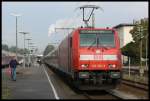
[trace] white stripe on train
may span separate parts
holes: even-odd
[[[80,55],[80,60],[117,60],[117,55]]]

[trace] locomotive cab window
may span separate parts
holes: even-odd
[[[92,47],[90,46],[94,47],[92,46],[103,47],[115,47],[114,34],[112,30],[81,30],[80,33],[80,46],[85,46],[90,47],[88,46]]]
[[[114,33],[102,33],[98,34],[98,46],[100,46],[101,48],[101,46],[114,47],[115,46],[114,39]]]
[[[83,33],[81,34],[80,35],[80,46],[97,46],[96,39],[96,34],[89,34]]]

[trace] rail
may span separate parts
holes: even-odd
[[[146,84],[142,83],[129,80],[125,79],[123,79],[122,82],[123,84],[137,88],[143,90],[148,91],[148,87],[149,89],[148,84]]]

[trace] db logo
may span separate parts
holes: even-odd
[[[96,50],[96,53],[101,53],[101,51],[100,50]]]

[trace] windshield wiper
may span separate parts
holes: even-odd
[[[103,46],[101,47],[107,50],[109,48],[105,46]]]
[[[93,45],[94,43],[95,45],[95,42],[94,42],[87,48],[90,49]]]

